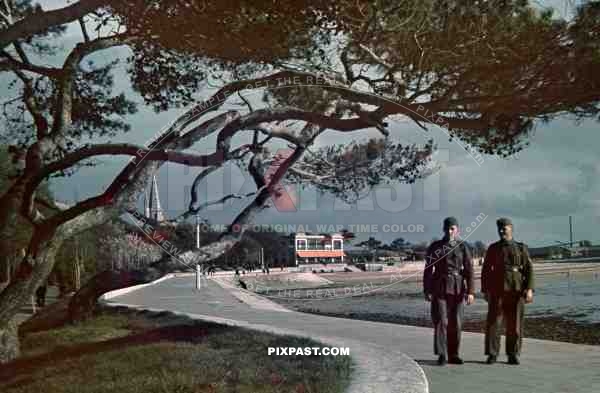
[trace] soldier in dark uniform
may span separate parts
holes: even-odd
[[[481,276],[482,292],[488,304],[485,340],[485,352],[488,364],[495,364],[500,348],[500,329],[503,315],[506,323],[506,353],[508,357],[508,363],[518,365],[520,352],[522,345],[524,308],[524,304],[533,302],[534,274],[527,246],[522,243],[514,241],[512,232],[513,226],[511,220],[507,218],[499,218],[496,223],[501,240],[490,245],[486,253]]]
[[[444,236],[442,240],[433,242],[427,250],[423,280],[425,299],[431,302],[431,314],[434,327],[434,352],[438,356],[438,364],[443,365],[447,362],[454,364],[464,364],[459,355],[459,348],[461,336],[465,294],[467,294],[467,304],[472,304],[474,300],[474,289],[473,268],[470,250],[466,244],[458,241],[458,221],[453,217],[448,217],[443,222]]]

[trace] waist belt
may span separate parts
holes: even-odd
[[[446,273],[448,274],[446,275],[451,276],[460,276],[463,274],[459,271],[450,271]]]
[[[505,269],[507,271],[518,272],[522,269],[520,267],[516,266],[506,266]]]

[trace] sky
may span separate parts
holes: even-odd
[[[574,240],[588,239],[600,244],[600,162],[597,151],[600,140],[597,122],[588,121],[578,125],[567,119],[560,119],[544,125],[537,125],[529,147],[510,159],[500,159],[490,156],[474,157],[457,141],[449,141],[444,129],[435,127],[426,132],[410,122],[395,117],[390,126],[391,139],[401,142],[423,144],[432,136],[439,147],[434,159],[442,166],[437,174],[411,185],[401,184],[377,188],[366,198],[353,205],[347,205],[327,194],[321,195],[313,190],[289,189],[295,203],[293,211],[279,211],[275,206],[262,211],[256,219],[256,224],[283,224],[279,228],[291,231],[306,230],[316,232],[337,230],[336,225],[351,229],[360,241],[372,236],[387,243],[400,236],[414,244],[441,236],[441,223],[445,216],[457,216],[461,227],[461,236],[471,241],[481,240],[487,243],[497,240],[495,221],[499,216],[510,217],[514,223],[515,238],[534,247],[569,240],[569,214],[573,219]],[[57,197],[66,202],[91,196],[102,191],[126,162],[127,158],[101,157],[98,167],[83,169],[72,177],[53,181],[51,187]],[[161,204],[169,216],[180,214],[187,205],[190,186],[199,169],[165,164],[158,174]],[[134,142],[143,145],[184,111],[174,110],[158,114],[140,105],[140,112],[127,118],[133,128],[130,133],[113,138],[111,142]],[[241,193],[255,190],[249,175],[236,167],[227,166],[201,186],[201,197],[212,201],[232,192]],[[212,224],[228,224],[251,199],[242,199],[208,209],[204,215]],[[328,130],[316,140],[316,147],[342,143],[379,135],[374,129],[342,134]],[[193,150],[204,154],[214,150],[214,137],[210,137],[194,146]],[[116,74],[118,84],[133,99],[140,100],[127,86],[122,64]],[[128,49],[119,48],[101,53],[106,60],[126,54]],[[543,3],[556,6],[559,13],[568,11],[561,0]],[[247,134],[233,140],[233,146],[250,138]],[[61,1],[46,1],[46,5],[60,6]],[[77,29],[71,29],[72,39],[79,39]],[[247,92],[250,99],[258,98]]]

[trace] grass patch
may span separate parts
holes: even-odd
[[[83,343],[97,342],[126,336],[136,330],[130,321],[125,315],[102,313],[94,318],[86,321],[50,330],[28,334],[22,344],[22,356],[33,356],[54,351],[63,347],[71,346]]]
[[[70,392],[85,393],[115,391],[120,393],[141,392],[237,392],[241,393],[292,392],[316,392],[335,393],[344,391],[348,385],[352,362],[348,356],[267,356],[267,347],[304,347],[323,346],[312,340],[287,336],[278,336],[246,329],[196,321],[181,317],[143,313],[103,310],[93,318],[85,322],[48,331],[29,334],[23,339],[24,358],[0,367],[0,392]]]

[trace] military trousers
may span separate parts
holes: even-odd
[[[464,314],[464,295],[459,295],[447,294],[444,296],[434,296],[431,303],[431,315],[434,328],[434,354],[448,356],[449,358],[458,356],[462,329],[462,322]]]
[[[502,294],[489,296],[488,301],[488,310],[486,322],[485,341],[485,354],[490,355],[497,356],[500,350],[500,343],[502,322],[503,318],[506,326],[506,354],[518,356],[520,353],[522,345],[524,312],[524,300],[522,292],[505,292]]]

